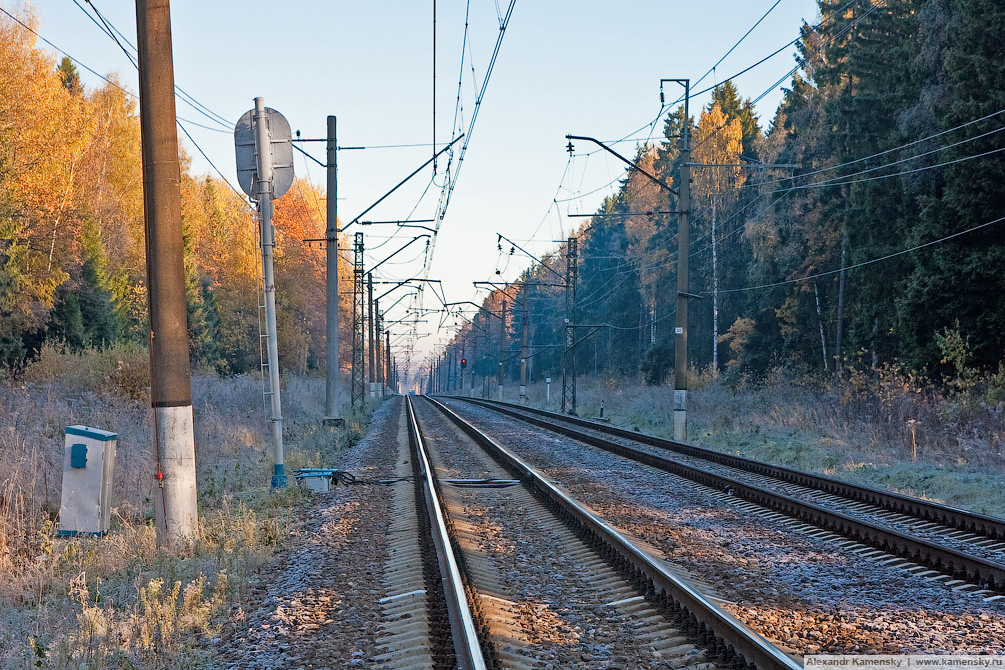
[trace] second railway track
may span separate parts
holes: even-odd
[[[527,459],[618,526],[647,541],[662,559],[715,585],[725,607],[794,653],[845,653],[868,652],[901,653],[1002,653],[1005,636],[1005,602],[967,582],[960,582],[892,554],[753,505],[728,493],[613,456],[604,456],[589,447],[466,404],[447,401],[456,410]]]
[[[717,452],[692,445],[633,432],[600,423],[524,407],[476,400],[472,401],[521,420],[687,478],[710,487],[729,492],[748,501],[845,536],[925,566],[948,577],[954,587],[978,592],[992,599],[1005,598],[1005,521],[910,497],[846,483],[834,479]]]
[[[413,402],[420,439],[438,483],[434,485],[453,531],[452,545],[463,574],[487,667],[508,668],[624,668],[689,667],[708,669],[731,666],[766,669],[798,668],[799,664],[745,626],[657,561],[646,550],[625,542],[622,535],[573,501],[492,440],[443,407],[421,400]]]

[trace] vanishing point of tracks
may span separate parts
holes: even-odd
[[[575,501],[501,445],[434,400],[409,401],[407,419],[411,454],[400,462],[411,466],[414,489],[400,498],[392,531],[398,538],[386,571],[387,596],[382,603],[389,652],[380,659],[386,667],[535,668],[609,667],[622,669],[663,667],[793,669],[801,665],[726,612],[647,551]],[[420,503],[417,517],[407,513],[408,499]]]

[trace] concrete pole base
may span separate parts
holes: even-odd
[[[198,516],[194,435],[192,405],[154,408],[157,444],[160,457],[156,474],[159,490],[154,493],[158,543],[178,552],[187,552],[198,538]]]
[[[687,414],[686,410],[674,410],[674,441],[685,442],[687,441]]]

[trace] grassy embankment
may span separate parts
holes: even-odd
[[[244,604],[251,589],[262,580],[261,571],[296,541],[298,522],[308,497],[293,485],[277,495],[267,491],[272,467],[270,430],[264,418],[261,382],[246,376],[230,378],[193,377],[193,388],[201,535],[190,556],[180,557],[156,547],[151,497],[154,490],[147,353],[143,350],[119,349],[75,355],[49,348],[20,375],[0,382],[0,667],[148,668],[199,667],[209,659],[209,644],[224,620]],[[78,423],[118,432],[112,532],[103,538],[57,538],[56,516],[60,506],[64,427]],[[372,407],[348,418],[348,428],[335,432],[318,426],[324,403],[323,378],[285,378],[283,391],[287,471],[302,467],[337,466],[339,454],[363,435]]]
[[[951,384],[947,392],[915,379],[886,371],[854,372],[843,382],[808,380],[778,370],[759,384],[728,385],[707,375],[694,376],[689,385],[689,441],[709,448],[941,502],[1005,519],[1005,404],[1000,375],[981,379],[971,375],[964,384]],[[598,417],[602,400],[605,414],[617,425],[665,437],[673,437],[673,388],[580,376],[577,395],[580,417]],[[530,403],[540,407],[546,406],[544,383],[529,387]],[[549,409],[558,410],[561,397],[561,379],[552,381]],[[507,399],[516,402],[515,387],[507,388]]]

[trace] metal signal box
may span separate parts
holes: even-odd
[[[117,439],[118,434],[80,425],[65,428],[65,439],[61,504],[58,535],[63,536],[88,535],[104,535],[109,529],[111,506],[110,498]]]

